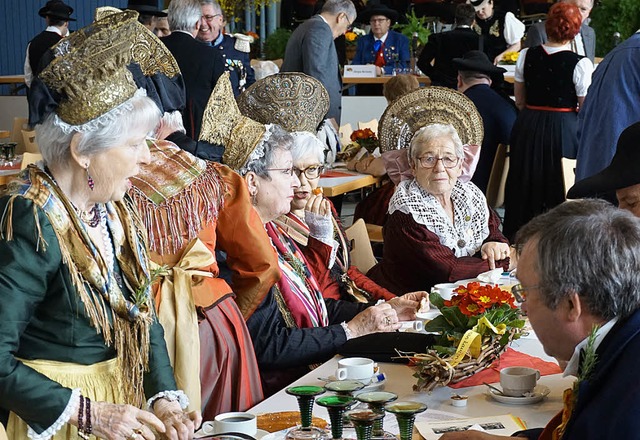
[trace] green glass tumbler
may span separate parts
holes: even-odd
[[[416,414],[423,412],[427,409],[427,405],[420,402],[410,401],[397,401],[385,405],[385,410],[394,413],[398,422],[401,440],[412,440],[413,430]]]
[[[343,416],[346,410],[352,406],[356,401],[355,399],[349,396],[335,395],[337,396],[324,396],[317,399],[316,403],[321,406],[326,407],[330,417],[332,438],[335,440],[342,439],[343,433]]]

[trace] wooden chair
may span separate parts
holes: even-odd
[[[352,262],[362,273],[365,273],[374,266],[377,262],[374,256],[364,220],[359,218],[353,225],[345,230],[347,238],[350,240],[352,248],[350,254]]]
[[[35,130],[22,130],[22,133],[24,145],[24,151],[29,153],[40,154],[40,150],[38,145],[35,139],[36,135]]]
[[[384,239],[383,238],[382,226],[377,225],[373,224],[365,224],[368,235],[370,242],[377,243],[383,243]]]
[[[5,429],[4,425],[1,422],[0,425],[0,440],[8,440],[8,438]]]
[[[509,166],[509,161],[508,152],[509,146],[507,145],[500,144],[496,152],[486,191],[487,202],[491,207],[496,208],[501,207],[504,203],[504,195]]]
[[[21,170],[25,169],[29,164],[32,164],[42,160],[42,155],[37,153],[33,153],[25,152],[23,155],[21,165]]]
[[[341,145],[345,146],[352,142],[351,141],[350,137],[354,130],[353,129],[351,123],[347,123],[339,127],[339,134]]]
[[[575,184],[575,179],[576,159],[569,159],[562,157],[562,168],[563,172],[565,196],[570,188]]]
[[[372,130],[376,135],[378,131],[378,119],[375,118],[370,121],[366,122],[358,122],[358,129],[363,130],[363,129],[368,128]]]
[[[28,118],[14,117],[13,125],[11,133],[11,142],[17,143],[15,154],[22,154],[25,150],[25,146],[22,133],[23,130],[29,130],[28,122]]]

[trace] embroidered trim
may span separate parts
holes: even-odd
[[[54,112],[54,124],[60,128],[66,134],[70,134],[76,132],[86,133],[96,131],[101,128],[114,122],[118,117],[127,112],[131,112],[133,109],[133,105],[128,100],[104,114],[81,125],[71,125],[65,122]],[[132,97],[147,96],[146,89],[139,88]]]
[[[352,333],[348,327],[347,323],[344,321],[340,323],[341,326],[344,330],[346,337],[347,340],[349,340],[353,338],[354,337]]]
[[[249,165],[253,162],[258,160],[264,157],[266,153],[265,145],[267,141],[268,141],[272,134],[271,129],[273,126],[273,124],[265,124],[266,129],[264,134],[261,140],[256,147],[251,153],[248,157],[245,163],[238,171],[241,176],[245,176],[249,171]]]
[[[479,189],[471,183],[456,182],[451,192],[451,199],[454,206],[454,219],[453,223],[435,197],[425,190],[414,179],[405,181],[399,183],[389,205],[389,214],[398,211],[411,215],[415,222],[424,226],[431,232],[437,235],[441,244],[452,249],[457,257],[471,256],[479,251],[484,241],[489,235],[489,212],[485,197]]]
[[[180,405],[183,410],[187,408],[189,404],[189,399],[183,391],[179,390],[169,390],[160,392],[151,397],[147,402],[147,407],[149,410],[153,410],[153,404],[159,399],[163,398],[167,400],[172,402],[177,401]]]
[[[333,226],[331,218],[331,214],[325,216],[306,210],[304,212],[305,219],[304,220],[309,228],[309,232],[312,237],[332,247],[334,242],[333,237]]]
[[[28,428],[27,435],[29,439],[36,440],[46,440],[50,439],[61,429],[68,423],[73,414],[75,414],[78,408],[81,392],[82,391],[78,388],[73,389],[68,403],[64,410],[55,422],[48,428],[40,434],[36,433],[29,425]]]

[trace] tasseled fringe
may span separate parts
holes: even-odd
[[[226,192],[226,186],[215,169],[213,164],[208,164],[206,171],[175,196],[158,205],[154,203],[140,191],[134,189],[130,194],[143,221],[149,236],[149,243],[151,250],[160,254],[174,254],[180,252],[192,239],[196,238],[202,229],[207,225],[215,223],[220,209],[222,209]]]
[[[286,304],[281,292],[277,284],[272,287],[275,300],[280,311],[286,324],[287,328],[296,328],[297,326],[293,317],[289,309]]]
[[[149,367],[150,327],[152,323],[152,319],[150,314],[142,319],[138,319],[134,322],[130,322],[114,314],[116,342],[115,343],[115,348],[118,354],[118,360],[120,368],[123,373],[123,388],[124,394],[128,400],[128,403],[138,408],[142,408],[146,401],[143,386],[143,380],[144,374]]]
[[[0,220],[0,238],[5,239],[8,241],[13,241],[13,204],[17,195],[12,195],[7,204]],[[42,235],[41,225],[40,224],[36,205],[34,202],[33,207],[33,213],[35,222],[37,239],[36,244],[36,249],[37,253],[41,248],[43,252],[46,251],[48,244]]]

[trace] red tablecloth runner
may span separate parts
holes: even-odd
[[[324,178],[347,177],[351,177],[355,175],[349,173],[331,170],[327,170],[319,177]]]
[[[521,366],[534,368],[540,371],[541,376],[561,373],[561,369],[556,363],[544,361],[545,360],[511,349],[513,348],[507,348],[500,358],[493,363],[490,367],[458,383],[448,385],[452,388],[461,388],[480,385],[484,382],[491,383],[495,383],[500,381],[499,373],[501,369],[512,366]]]

